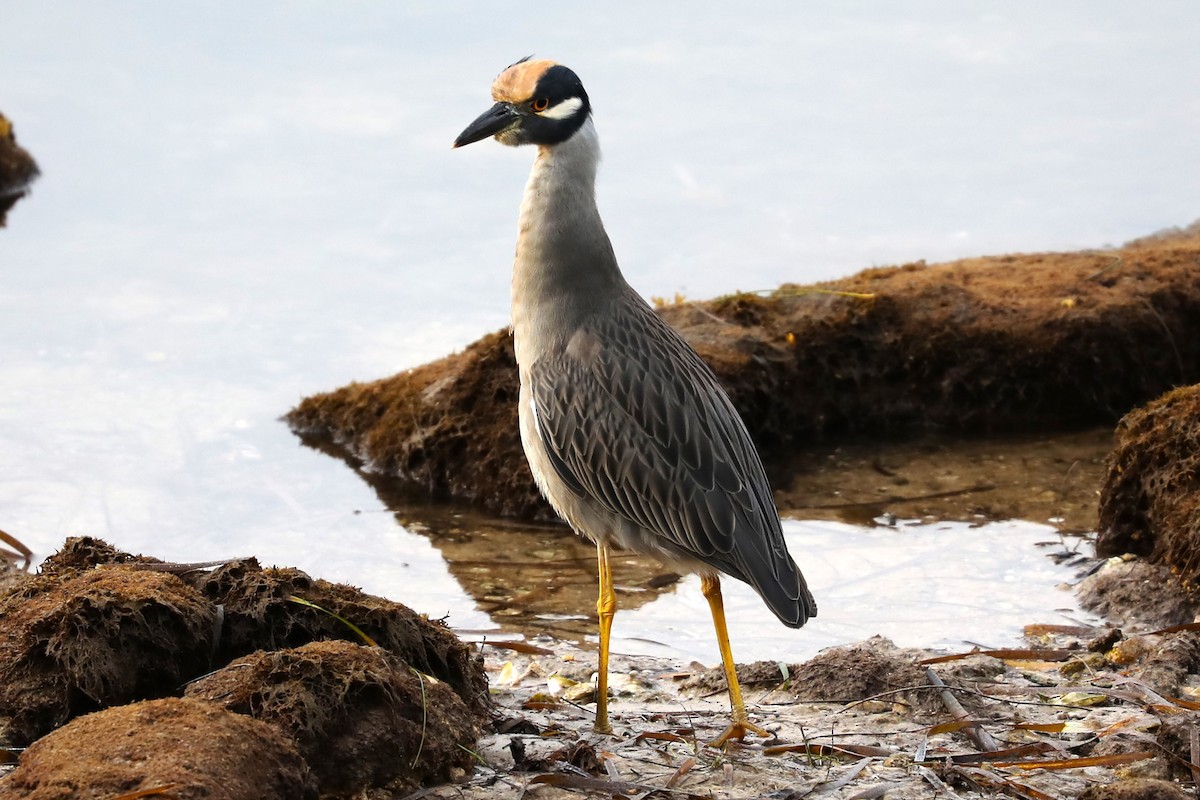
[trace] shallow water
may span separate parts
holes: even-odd
[[[1071,587],[1093,563],[1086,539],[1062,534],[1053,526],[1022,521],[978,522],[884,521],[870,527],[834,521],[784,520],[785,537],[820,605],[819,615],[798,631],[780,624],[748,585],[727,578],[722,585],[736,658],[802,661],[826,647],[883,635],[899,645],[953,650],[1014,645],[1027,624],[1090,624],[1095,618],[1078,610]],[[559,527],[493,526],[468,514],[461,520],[438,519],[429,525],[409,523],[412,529],[425,532],[449,565],[451,575],[475,603],[478,627],[459,625],[468,638],[495,640],[547,637],[595,643],[595,549]],[[617,652],[666,656],[709,663],[719,661],[708,608],[695,575],[672,581],[653,561],[623,554],[612,561],[619,608],[612,634]]]
[[[973,645],[996,647],[1019,642],[1024,626],[1031,623],[1071,624],[1093,619],[1079,612],[1070,586],[1080,576],[1080,563],[1058,563],[1048,555],[1068,552],[1079,543],[1061,539],[1052,527],[1019,521],[996,522],[979,527],[953,522],[866,528],[839,523],[787,521],[784,533],[819,602],[819,615],[801,630],[790,630],[774,622],[752,590],[734,581],[724,581],[723,591],[738,659],[804,660],[826,647],[882,635],[900,645],[966,651]],[[621,645],[629,652],[683,653],[706,664],[720,660],[711,631],[696,623],[704,621],[708,608],[699,590],[699,578],[689,577],[675,592],[617,618],[614,636],[632,638]],[[669,645],[651,649],[659,641]]]
[[[164,4],[6,3],[0,14],[0,106],[45,173],[0,233],[0,526],[46,555],[69,533],[99,535],[126,549],[182,561],[251,553],[404,600],[466,629],[496,625],[454,574],[434,541],[400,526],[367,485],[339,462],[301,447],[276,418],[306,394],[389,374],[448,352],[505,323],[514,219],[531,153],[482,144],[453,153],[448,143],[487,103],[487,82],[501,67],[530,51],[570,61],[590,89],[606,154],[600,181],[601,206],[630,280],[647,295],[709,295],[833,277],[870,265],[1008,251],[1101,247],[1196,217],[1200,13],[1193,4],[1008,4],[998,11],[946,1],[897,10],[816,3],[715,9],[685,17],[664,6],[619,2],[591,12],[556,4],[460,9],[397,4],[342,6],[216,3],[193,9]],[[759,608],[736,612],[738,656],[749,659],[801,640],[828,643],[879,631],[908,644],[981,636],[965,626],[979,608],[1000,608],[1015,596],[1063,606],[1032,545],[994,562],[992,572],[938,605],[877,562],[881,531],[794,524],[790,535],[815,538],[840,567],[816,584],[823,603],[820,621],[782,644]],[[617,627],[689,653],[710,637],[706,615],[671,603],[695,600],[688,586],[618,618]],[[971,550],[926,546],[946,533],[906,533],[889,559],[965,573]],[[1042,526],[962,533],[990,547],[1049,536]],[[837,588],[860,572],[874,576],[857,602]],[[946,602],[964,627],[923,626]]]

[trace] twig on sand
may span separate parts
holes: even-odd
[[[980,751],[989,752],[1001,749],[999,744],[985,728],[976,720],[972,720],[969,714],[940,679],[932,667],[926,667],[926,676],[930,683],[939,687],[939,695],[946,707],[957,721],[964,723],[962,732],[969,737]]]

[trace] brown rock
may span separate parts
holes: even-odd
[[[257,651],[296,647],[318,640],[341,639],[362,642],[348,621],[372,638],[380,647],[400,657],[406,664],[447,684],[473,712],[485,712],[490,706],[482,660],[472,648],[458,639],[442,622],[426,618],[400,603],[367,594],[356,588],[313,578],[294,568],[263,568],[253,559],[246,559],[191,577],[197,589],[212,602],[223,606],[224,616],[217,664]],[[290,597],[300,598],[313,606],[294,602]]]
[[[37,164],[29,153],[17,143],[12,123],[0,113],[0,227],[5,227],[7,211],[22,197],[27,193],[28,187],[40,174]]]
[[[1185,681],[1200,668],[1200,632],[1180,632],[1147,638],[1157,639],[1155,647],[1147,653],[1137,677],[1139,681],[1161,695],[1178,696]]]
[[[1094,786],[1089,787],[1078,796],[1078,800],[1185,800],[1190,796],[1177,785],[1163,780],[1136,778],[1135,779],[1121,780],[1111,784]]]
[[[0,595],[6,592],[29,579],[32,575],[24,570],[19,568],[15,563],[4,558],[0,558]]]
[[[795,669],[791,678],[794,688],[794,695],[798,700],[844,702],[865,699],[880,693],[926,683],[913,655],[898,649],[889,641],[880,637],[874,637],[861,643],[844,647],[829,648]]]
[[[116,797],[135,797],[140,790],[159,797],[152,789],[170,788],[160,795],[185,800],[316,800],[316,785],[293,743],[272,726],[200,701],[170,698],[115,707],[81,717],[32,744],[21,756],[19,766],[0,782],[0,800],[109,800]]]
[[[1200,380],[1200,238],[1181,237],[1105,251],[978,258],[929,267],[922,263],[869,271],[812,289],[785,285],[769,296],[735,295],[703,303],[680,303],[660,311],[713,367],[768,459],[810,442],[865,435],[894,437],[933,431],[960,433],[1070,429],[1114,421],[1130,408],[1180,383]],[[400,481],[425,497],[463,499],[505,516],[550,516],[523,461],[516,421],[517,376],[510,337],[503,331],[484,337],[463,352],[394,377],[306,398],[286,418],[305,441]],[[831,290],[871,294],[867,299],[830,294]]]
[[[44,575],[49,574],[66,575],[90,570],[101,565],[140,564],[162,564],[161,560],[151,557],[126,553],[98,538],[82,536],[80,537],[68,537],[59,551],[46,558],[39,567],[39,572]]]
[[[749,687],[775,686],[798,701],[844,703],[865,699],[882,692],[923,685],[926,681],[917,664],[915,652],[899,649],[889,640],[877,636],[850,646],[828,648],[805,663],[789,665],[786,679],[777,662],[761,661],[738,666],[738,681]],[[728,690],[723,668],[717,667],[698,674],[684,682],[681,688],[706,694]]]
[[[1145,556],[1151,561],[1168,565],[1189,589],[1200,583],[1200,385],[1176,389],[1125,416],[1117,427],[1114,448],[1100,496],[1098,554],[1115,555],[1127,552]]]
[[[374,788],[411,789],[460,777],[472,761],[471,751],[479,734],[476,717],[448,685],[412,668],[390,652],[347,642],[316,642],[294,649],[251,654],[188,686],[186,696],[218,703],[225,708],[270,723],[297,742],[319,782],[322,794],[348,795]]]
[[[1191,779],[1192,775],[1188,766],[1192,758],[1191,740],[1200,724],[1200,714],[1191,712],[1164,716],[1163,715],[1156,739],[1158,745],[1166,756],[1172,775],[1179,778]]]
[[[1107,564],[1081,582],[1076,593],[1081,606],[1117,624],[1144,630],[1155,630],[1191,622],[1195,617],[1200,603],[1172,573],[1169,568],[1160,564],[1152,564],[1140,558]]]
[[[191,587],[173,575],[114,566],[83,572],[69,571],[37,575],[0,597],[0,715],[7,718],[7,739],[24,745],[76,715],[106,706],[175,693],[184,681],[208,669],[215,609]]]
[[[400,478],[415,490],[435,499],[455,498],[479,504],[499,514],[519,517],[550,516],[524,462],[517,427],[517,369],[510,335],[504,330],[484,337],[459,353],[387,379],[364,384],[354,383],[338,391],[307,398],[285,418],[306,443],[367,463],[372,470]]]

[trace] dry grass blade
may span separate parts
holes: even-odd
[[[1082,637],[1094,634],[1098,629],[1091,626],[1085,626],[1050,624],[1032,624],[1024,626],[1023,633],[1025,637],[1032,637],[1051,635],[1061,635]]]
[[[1041,755],[1048,752],[1060,752],[1053,745],[1045,742],[1038,742],[1015,747],[978,753],[969,753],[950,756],[949,760],[954,764],[989,763],[1000,763],[1005,759],[1013,759],[1023,756]]]
[[[658,740],[679,743],[686,743],[690,740],[676,733],[665,731],[645,731],[638,734],[634,741],[642,741],[648,739]]]
[[[527,643],[515,641],[485,641],[480,642],[480,645],[530,655],[553,655],[554,651],[532,645]]]
[[[678,767],[666,784],[666,788],[674,788],[683,777],[694,767],[697,762],[695,758],[689,757]]]
[[[113,798],[111,800],[137,800],[138,798],[153,797],[169,797],[168,793],[175,788],[177,784],[173,783],[126,793]]]
[[[1132,688],[1132,694],[1138,699],[1131,701],[1144,703],[1147,709],[1159,713],[1173,714],[1182,713],[1177,705],[1142,682],[1131,678],[1124,677],[1117,680],[1121,685]],[[1109,694],[1120,697],[1109,689]]]
[[[422,712],[421,735],[416,751],[411,762],[411,768],[415,769],[422,751],[426,738],[428,714],[427,698],[425,688],[425,675],[417,669],[410,667],[410,671],[417,677],[420,686],[421,694],[421,708]]]
[[[1200,748],[1200,730],[1194,725],[1190,727],[1190,761],[1188,765],[1194,783],[1200,784]]]
[[[764,292],[772,292],[777,296],[781,297],[800,296],[812,294],[819,294],[857,299],[869,300],[873,300],[877,297],[875,293],[866,293],[827,289],[815,287],[802,287],[804,288],[793,289],[785,291],[781,290],[760,290]]]
[[[897,502],[912,502],[955,497],[995,490],[998,485],[991,483],[977,483],[971,486],[961,489],[891,497],[890,500]],[[803,508],[807,510],[833,510],[875,507],[877,500],[815,504],[806,504]],[[953,660],[977,653],[944,657],[937,657],[946,660]],[[928,661],[920,663],[931,663]]]
[[[1185,624],[1177,625],[1157,630],[1144,634],[1144,636],[1149,636],[1181,632],[1200,631],[1200,622],[1194,622]]]
[[[875,757],[885,758],[895,755],[895,751],[873,746],[850,744],[830,745],[801,743],[763,747],[762,752],[767,755],[779,755],[789,753],[805,753],[812,756],[824,757],[845,756],[857,759],[863,759]]]
[[[20,569],[27,570],[31,567],[33,552],[19,540],[0,529],[0,540],[16,550],[16,553],[12,553],[6,550],[0,549],[0,556],[7,560],[16,561],[19,559],[23,561]]]
[[[1055,723],[1017,723],[1010,726],[1012,730],[1021,730],[1044,733],[1062,733],[1066,727],[1066,722],[1057,722]]]
[[[667,787],[653,787],[625,781],[616,781],[569,773],[543,773],[533,776],[529,781],[529,785],[547,785],[567,789],[581,790],[585,792],[628,797],[633,796],[635,792],[640,792],[639,797],[647,797],[656,793],[664,792],[689,798],[698,798],[698,795]]]
[[[931,727],[925,732],[929,735],[934,735],[946,733],[953,733],[961,731],[964,728],[974,724],[973,722],[962,720],[955,720],[950,722],[942,723]]]
[[[1174,697],[1168,698],[1170,702],[1182,708],[1190,710],[1200,710],[1200,702],[1179,698]]]
[[[1046,671],[1059,670],[1062,660],[1056,661],[1017,659],[1006,659],[1002,662],[1007,666],[1020,670],[1031,671]]]
[[[1138,752],[1045,761],[992,761],[993,766],[1021,769],[1037,769],[1058,770],[1097,766],[1113,767],[1155,757],[1152,751],[1136,751]]]
[[[177,562],[143,561],[127,562],[116,564],[99,564],[97,568],[118,568],[132,570],[178,574],[211,569],[224,566],[240,561],[248,560],[247,556],[200,562]]]
[[[342,617],[316,604],[294,595],[289,595],[286,599],[290,602],[315,609],[330,616],[339,621],[360,637],[365,644],[372,647],[378,647],[377,642],[355,625]]]
[[[940,777],[930,768],[919,764],[914,766],[917,774],[931,786],[936,793],[941,794],[952,794],[952,791]]]
[[[1056,799],[1033,788],[1015,782],[988,770],[975,767],[953,766],[950,771],[961,776],[981,789],[1004,793],[1022,800],[1054,800]]]
[[[882,783],[865,789],[851,796],[846,800],[873,800],[876,798],[883,797],[890,789],[894,788],[896,784],[890,783]]]
[[[847,785],[860,775],[866,767],[873,760],[870,758],[863,758],[854,765],[845,775],[833,782],[819,785],[819,789],[824,793],[833,793]]]
[[[527,710],[538,711],[543,711],[556,709],[561,707],[565,704],[560,700],[548,694],[540,693],[533,696],[521,703],[521,707]]]
[[[1137,715],[1132,715],[1117,721],[1098,731],[1096,734],[1100,739],[1111,735],[1117,732],[1124,731],[1131,726],[1138,724],[1140,720]],[[1131,734],[1137,731],[1130,731]]]
[[[939,656],[917,662],[923,665],[929,665],[959,660],[979,655],[989,656],[1003,660],[1016,659],[1034,661],[1059,662],[1068,660],[1078,655],[1078,651],[1062,649],[1012,648],[1008,649],[976,649],[969,652]]]

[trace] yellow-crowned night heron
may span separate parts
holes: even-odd
[[[606,705],[609,638],[616,605],[609,562],[609,547],[649,554],[682,571],[698,572],[713,618],[732,704],[732,723],[717,742],[765,731],[748,721],[729,644],[718,577],[719,571],[749,583],[784,624],[797,628],[818,612],[815,602],[786,547],[772,495],[760,459],[741,419],[708,367],[623,279],[597,208],[594,189],[599,149],[587,93],[573,71],[552,61],[524,59],[503,71],[492,85],[493,106],[469,125],[454,142],[455,148],[492,136],[506,145],[536,144],[539,150],[521,204],[512,286],[512,325],[520,378],[520,433],[531,470],[545,497],[575,531],[593,540],[598,548],[600,656],[595,730],[611,732]]]

